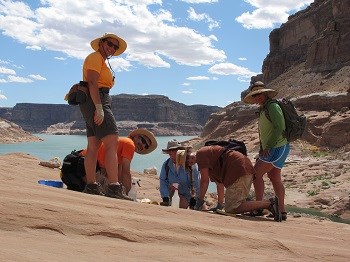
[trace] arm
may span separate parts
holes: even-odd
[[[201,176],[200,183],[200,193],[199,198],[200,200],[204,200],[208,187],[209,183],[209,168],[202,168],[200,171]]]
[[[216,183],[217,187],[218,200],[218,204],[223,205],[224,201],[225,189],[224,185],[221,183],[216,182],[218,183]]]
[[[207,191],[209,183],[209,168],[202,168],[200,171],[201,176],[200,181],[200,191],[199,198],[197,198],[196,204],[194,208],[194,209],[199,211],[203,210],[204,201],[205,195]]]
[[[194,178],[193,185],[195,191],[195,195],[198,199],[200,196],[200,177],[197,165],[195,165],[193,169],[193,174]]]
[[[169,197],[169,182],[167,178],[166,179],[166,174],[165,165],[168,163],[164,162],[162,166],[159,179],[160,181],[160,193],[162,198],[167,197]]]
[[[123,158],[121,163],[118,164],[118,171],[119,179],[122,184],[125,188],[126,189],[126,193],[128,194],[131,188],[131,177],[130,168],[131,162],[129,159],[125,158]]]
[[[100,98],[99,93],[98,80],[100,76],[100,74],[96,71],[89,69],[87,71],[86,80],[88,83],[90,95],[93,102],[96,108],[94,119],[95,124],[100,125],[102,124],[104,117],[104,115]]]

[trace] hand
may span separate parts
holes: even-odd
[[[97,125],[101,125],[104,119],[104,113],[103,109],[102,104],[96,104],[95,106],[96,108],[94,118],[94,123]]]
[[[161,206],[169,206],[170,204],[169,197],[163,197],[163,201],[161,202],[160,203]]]
[[[269,156],[269,149],[265,149],[259,153],[260,156],[265,157]]]
[[[174,191],[178,190],[178,183],[174,183],[170,185],[169,188],[170,191]]]
[[[194,208],[194,209],[198,211],[202,211],[202,208],[205,201],[203,200],[201,200],[197,198],[196,200],[196,204]]]

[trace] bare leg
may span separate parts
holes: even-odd
[[[253,211],[259,209],[268,209],[271,203],[271,202],[267,200],[263,200],[261,201],[243,201],[239,207],[235,209],[235,213],[239,214],[242,213]]]
[[[274,167],[273,169],[268,172],[268,176],[273,186],[275,193],[275,194],[279,199],[279,207],[281,212],[285,212],[284,197],[285,199],[285,188],[282,182],[281,175],[281,169],[276,168]]]
[[[87,184],[91,184],[96,182],[96,170],[97,158],[98,150],[101,144],[101,142],[95,137],[87,137],[88,141],[87,150],[84,162],[84,164],[86,175],[86,182]]]
[[[253,181],[254,188],[255,190],[256,200],[258,201],[263,200],[264,192],[264,182],[263,175],[270,171],[273,167],[272,164],[263,162],[264,161],[258,160],[257,161],[255,164],[254,168],[256,172],[255,178]]]
[[[117,148],[118,136],[116,135],[108,135],[101,139],[104,144],[105,150],[105,166],[107,174],[108,179],[110,183],[118,183],[118,165],[117,152]]]

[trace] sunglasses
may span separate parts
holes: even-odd
[[[140,139],[146,150],[147,148],[148,150],[149,146],[146,140],[143,136],[139,136]]]
[[[115,49],[113,50],[118,50],[119,48],[119,46],[110,41],[105,39],[104,42],[106,42],[109,47],[113,47]]]

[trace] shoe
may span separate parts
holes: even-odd
[[[275,198],[270,198],[270,205],[268,209],[272,214],[274,216],[274,220],[280,222],[282,221],[282,215],[279,209],[279,200],[277,196],[273,197]]]
[[[217,206],[214,207],[209,209],[210,210],[206,210],[209,211],[216,212],[216,210],[219,210],[217,209],[222,210],[224,207],[224,205],[223,205],[219,203],[218,202]]]
[[[94,183],[90,184],[86,184],[85,188],[84,188],[83,192],[88,194],[99,195],[104,196],[103,192],[101,191],[100,186],[98,183]]]
[[[283,222],[284,221],[288,220],[287,219],[287,212],[281,212]]]
[[[260,208],[262,209],[258,209],[250,212],[246,214],[246,215],[254,217],[260,216],[264,216],[265,215],[264,213],[264,209]]]
[[[286,221],[287,219],[287,212],[281,212],[282,217],[282,221]],[[265,217],[269,218],[274,218],[274,216],[271,212],[270,214]]]
[[[113,184],[112,185],[108,185],[106,196],[109,197],[113,198],[126,200],[133,201],[133,199],[129,197],[124,193],[123,186],[119,184],[120,185]]]

